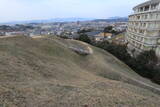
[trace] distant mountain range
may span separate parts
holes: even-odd
[[[57,18],[51,19],[41,20],[37,20],[23,21],[15,21],[3,23],[0,23],[1,25],[4,24],[20,24],[35,23],[46,23],[61,22],[69,22],[84,21],[94,21],[98,22],[98,21],[113,22],[127,22],[128,20],[128,18],[126,17],[110,17],[112,18],[105,19],[101,19],[87,18]]]
[[[99,22],[101,21],[104,22],[102,21],[107,22],[128,22],[128,18],[126,17],[110,17],[112,18],[104,19],[97,19],[93,21]]]
[[[70,22],[83,21],[90,21],[95,19],[93,18],[55,18],[53,19],[40,20],[36,20],[22,21],[15,21],[3,23],[0,23],[1,24],[20,24],[33,23],[46,23],[59,22]]]

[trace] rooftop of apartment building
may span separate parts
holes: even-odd
[[[138,5],[133,8],[134,9],[142,7],[147,5],[159,3],[160,1],[160,0],[151,0],[147,1]]]

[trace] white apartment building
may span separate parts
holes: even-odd
[[[128,29],[127,27],[126,41],[128,44],[128,48],[129,52],[133,55],[136,55],[140,53],[141,52],[148,50],[152,50],[152,49],[156,51],[157,56],[160,58],[160,0],[151,0],[144,3],[140,4],[137,6],[133,8],[134,12],[133,14],[129,16]]]

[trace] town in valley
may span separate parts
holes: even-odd
[[[71,39],[75,39],[79,37],[79,32],[83,31],[87,31],[85,33],[93,40],[96,42],[108,40],[112,40],[112,38],[118,42],[122,43],[123,41],[124,43],[124,32],[125,32],[127,27],[127,23],[128,19],[126,18],[117,18],[115,19],[105,20],[96,19],[98,20],[84,21],[65,22],[61,22],[43,23],[34,23],[20,24],[16,24],[0,25],[0,36],[15,36],[17,35],[34,37],[35,36],[48,36],[48,35],[52,36],[65,37]],[[114,31],[117,33],[108,32],[104,32],[104,29],[109,26],[112,26]],[[123,37],[115,37],[119,34],[123,34]]]

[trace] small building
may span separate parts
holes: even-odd
[[[109,39],[111,39],[113,35],[112,33],[102,33],[103,36],[104,34],[104,38]]]
[[[0,32],[0,36],[5,36],[7,34],[4,32]]]
[[[88,32],[86,33],[89,38],[93,41],[97,42],[104,41],[104,35],[102,35],[100,31],[95,31],[91,32]]]
[[[101,42],[112,38],[113,34],[111,33],[106,33],[99,31],[93,31],[95,32],[90,32],[86,33],[90,38],[92,40],[97,42]]]

